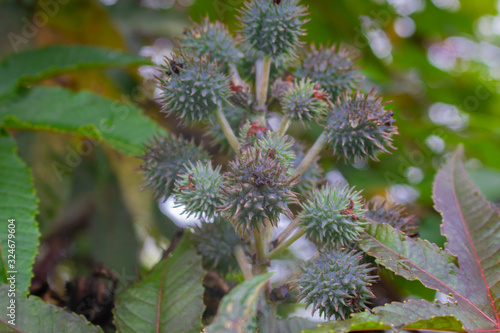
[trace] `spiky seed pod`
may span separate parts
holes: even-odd
[[[247,151],[236,157],[235,161],[230,163],[230,170],[225,173],[225,182],[223,188],[225,203],[218,209],[240,229],[260,229],[266,217],[274,226],[277,222],[280,213],[292,217],[291,212],[288,207],[288,203],[297,203],[296,195],[290,190],[296,183],[295,177],[290,177],[287,172],[288,168],[280,164],[277,158],[273,158],[271,150],[264,154],[260,148],[250,147]]]
[[[308,195],[318,184],[323,178],[322,175],[322,170],[317,162],[319,158],[318,156],[310,165],[306,170],[299,178],[299,183],[292,189],[296,192],[303,195]],[[304,151],[304,147],[302,144],[296,143],[293,148],[296,155],[293,165],[294,170],[300,163],[305,155]]]
[[[304,267],[301,267],[302,273],[297,281],[298,297],[306,301],[306,307],[312,306],[312,313],[319,309],[320,316],[324,316],[329,320],[332,316],[336,319],[345,319],[349,318],[350,314],[364,310],[374,296],[370,289],[370,287],[375,280],[374,276],[369,275],[373,268],[361,263],[362,255],[356,251],[341,249],[337,249],[330,252],[321,254],[319,258],[306,263]]]
[[[188,51],[194,48],[195,53],[200,55],[205,54],[210,54],[212,60],[217,62],[222,65],[235,64],[237,63],[240,57],[240,53],[236,46],[236,43],[233,37],[229,32],[227,26],[218,21],[210,22],[208,15],[199,23],[200,24],[193,22],[193,28],[185,30],[184,35],[180,42],[182,48]]]
[[[174,187],[174,183],[177,178],[179,173],[185,171],[185,165],[192,161],[198,161],[206,162],[210,160],[208,155],[201,146],[195,145],[193,141],[187,141],[172,135],[168,137],[155,137],[146,145],[146,150],[142,158],[143,161],[140,167],[146,182],[145,188],[151,188],[156,198],[165,198],[165,201],[171,194]]]
[[[301,44],[299,38],[305,35],[305,31],[302,27],[307,20],[304,19],[306,7],[298,5],[299,0],[282,0],[278,2],[269,0],[252,0],[245,3],[245,7],[240,12],[240,20],[242,27],[241,33],[244,41],[249,47],[253,51],[260,57],[267,55],[271,56],[272,60],[278,63],[291,59],[296,58],[296,50]]]
[[[231,223],[226,219],[220,216],[215,216],[213,223],[204,221],[198,226],[194,227],[194,232],[192,236],[196,244],[196,248],[202,257],[202,263],[204,268],[208,270],[213,270],[224,275],[238,269],[238,264],[234,256],[233,252],[235,245],[240,245],[244,246]]]
[[[254,97],[251,91],[249,86],[245,83],[242,85],[235,85],[232,80],[230,83],[232,94],[229,99],[229,100],[235,107],[239,107],[245,109],[251,114],[253,110],[252,105],[254,102]]]
[[[270,90],[271,92],[271,96],[279,100],[282,100],[287,92],[294,86],[293,79],[291,81],[289,80],[284,80],[281,78],[277,78],[271,86]]]
[[[245,118],[246,110],[240,107],[236,107],[229,105],[225,105],[223,111],[223,112],[231,127],[236,134],[242,125]],[[222,150],[227,150],[230,146],[224,133],[218,122],[214,119],[208,122],[209,129],[205,135],[209,136],[213,139],[211,143],[215,145],[220,145]]]
[[[270,156],[277,159],[280,164],[284,166],[289,168],[289,171],[295,171],[289,167],[292,166],[295,159],[295,153],[293,150],[294,141],[293,138],[287,135],[280,135],[276,132],[272,131],[266,131],[262,137],[258,138],[255,143],[255,147],[260,148],[263,153],[270,152]]]
[[[186,207],[183,213],[187,213],[188,217],[192,215],[204,216],[210,218],[214,216],[216,211],[216,207],[222,205],[222,195],[220,192],[220,187],[222,184],[222,179],[220,171],[220,166],[213,170],[211,162],[205,164],[197,160],[196,164],[189,162],[184,171],[180,173],[176,182],[174,194],[176,205]]]
[[[197,57],[180,53],[168,60],[165,68],[165,72],[167,76],[165,80],[160,80],[162,111],[168,114],[174,114],[184,123],[191,123],[200,121],[209,118],[217,108],[221,109],[228,99],[231,94],[229,86],[229,78],[221,72],[217,62],[211,62],[208,56]]]
[[[365,204],[366,212],[365,217],[370,219],[379,223],[387,223],[396,229],[403,231],[407,236],[412,237],[417,235],[418,223],[414,216],[407,214],[404,206],[403,206],[385,201],[373,200]]]
[[[302,64],[297,67],[296,76],[303,78],[309,77],[310,79],[321,83],[321,87],[329,94],[333,101],[344,91],[349,92],[356,87],[363,77],[358,72],[359,69],[354,64],[356,58],[353,51],[341,46],[337,47],[335,43],[331,46],[320,46],[318,49],[312,44],[309,51],[305,55]]]
[[[310,121],[318,118],[325,113],[328,105],[327,103],[328,95],[324,90],[318,87],[317,83],[313,83],[310,79],[302,79],[300,80],[296,80],[293,86],[286,92],[281,100],[282,110],[287,115],[293,120],[300,120],[302,123]]]
[[[365,213],[359,192],[354,191],[354,188],[338,184],[334,186],[325,186],[320,190],[314,189],[309,200],[301,204],[303,210],[300,214],[301,221],[300,225],[306,228],[306,236],[311,239],[321,246],[330,249],[338,245],[345,246],[359,239],[359,235],[366,223],[364,219],[364,213]]]
[[[242,125],[238,134],[238,140],[241,146],[243,151],[253,146],[257,140],[262,138],[265,134],[270,131],[267,127],[257,122],[253,122],[247,121]]]
[[[382,102],[382,98],[377,97],[373,89],[369,94],[365,95],[358,91],[353,95],[342,94],[331,108],[328,116],[326,120],[325,129],[328,135],[328,139],[333,148],[335,154],[343,154],[345,160],[352,162],[358,159],[364,160],[371,159],[378,161],[377,155],[380,153],[388,153],[388,148],[395,149],[392,145],[392,135],[397,134],[397,128],[394,124],[393,111],[383,109],[388,102]]]

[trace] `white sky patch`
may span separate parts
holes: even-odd
[[[440,137],[436,135],[431,135],[426,138],[425,142],[426,144],[433,152],[438,154],[443,152],[445,148],[445,144],[444,140]]]
[[[401,37],[403,38],[407,38],[411,36],[415,33],[416,29],[416,25],[413,19],[407,16],[403,16],[405,17],[399,17],[394,20],[394,29],[396,33],[397,34]]]
[[[398,184],[391,186],[388,190],[387,198],[392,201],[398,204],[405,205],[413,203],[417,200],[420,194],[416,189],[409,185],[403,184]]]
[[[421,182],[423,180],[424,176],[423,172],[420,168],[412,166],[406,169],[405,174],[407,178],[409,183],[413,184],[417,184]]]
[[[177,226],[182,227],[192,227],[200,224],[200,220],[192,215],[188,219],[187,214],[182,214],[184,210],[183,206],[178,207],[174,207],[175,203],[173,196],[170,196],[165,203],[160,201],[159,206],[162,213],[169,217]]]
[[[468,126],[469,120],[469,115],[466,113],[459,110],[456,106],[449,104],[439,102],[431,105],[428,112],[429,117],[433,123],[440,125],[444,125],[453,130],[457,131],[462,130]]]

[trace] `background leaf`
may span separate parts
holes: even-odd
[[[463,155],[463,148],[459,147],[451,156],[438,173],[435,180],[433,195],[436,209],[440,212],[443,217],[442,232],[447,238],[446,248],[458,255],[458,262],[462,273],[466,278],[467,294],[465,294],[475,308],[482,312],[482,316],[487,318],[491,326],[500,330],[500,321],[499,317],[500,303],[500,210],[488,202],[468,176],[461,160]],[[460,299],[454,294],[460,304]]]
[[[18,94],[12,94],[6,97],[0,98],[0,120],[5,128],[14,129],[55,131],[55,132],[75,134],[99,140],[103,140],[118,151],[135,156],[140,155],[144,149],[143,144],[156,133],[165,133],[163,129],[153,121],[142,114],[140,109],[132,105],[125,104],[105,98],[86,91],[76,93],[60,88],[36,87]]]
[[[232,289],[228,295],[223,298],[215,321],[207,328],[207,333],[219,333],[242,332],[253,332],[257,327],[257,303],[258,297],[262,288],[267,281],[274,273],[269,273],[256,276],[249,280],[243,282]]]
[[[17,156],[15,141],[0,129],[0,231],[0,282],[7,283],[8,271],[16,271],[16,287],[23,295],[27,295],[32,275],[31,269],[38,251],[39,233],[35,216],[38,211],[37,205],[38,201],[36,197],[31,173],[23,161]],[[8,239],[7,240],[9,219],[15,219],[15,239],[11,239],[15,242],[15,267],[10,267],[8,263],[9,256]]]
[[[9,302],[8,293],[9,287],[6,285],[0,285],[0,303],[2,307],[0,314],[0,332],[51,333],[59,333],[64,331],[74,333],[92,333],[103,332],[99,327],[93,326],[82,316],[78,316],[61,308],[45,302],[40,298],[32,296],[28,298],[18,295],[16,298],[16,318],[15,327],[7,323],[11,318],[7,317],[5,309]]]
[[[130,332],[199,332],[201,328],[201,319],[204,309],[202,298],[203,293],[202,280],[205,274],[201,266],[201,258],[197,253],[193,243],[184,237],[178,245],[171,256],[161,261],[155,266],[150,274],[120,294],[115,305],[115,323],[118,331],[123,333]]]
[[[114,50],[96,47],[80,45],[67,46],[63,45],[56,45],[38,49],[30,50],[14,54],[0,61],[0,91],[1,95],[13,89],[17,86],[30,84],[37,81],[64,73],[86,68],[127,66],[136,65],[150,65],[151,63],[148,59],[135,55],[125,53]]]

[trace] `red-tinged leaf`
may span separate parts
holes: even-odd
[[[463,153],[463,149],[459,147],[437,174],[434,185],[433,196],[435,207],[443,217],[442,232],[447,238],[446,248],[458,257],[460,270],[465,279],[467,293],[461,295],[491,324],[486,327],[500,332],[500,321],[499,317],[500,301],[500,210],[488,202],[468,176],[461,160]],[[460,296],[454,293],[454,296],[461,306]]]
[[[446,294],[452,294],[461,310],[455,314],[458,319],[462,321],[466,327],[476,329],[487,328],[491,329],[495,327],[483,314],[481,310],[475,307],[468,298],[468,286],[462,272],[456,264],[457,260],[449,251],[441,249],[437,246],[425,240],[407,237],[400,231],[387,224],[381,224],[373,222],[368,225],[359,244],[366,253],[376,258],[376,262],[382,265],[408,280],[419,280],[428,288],[434,289]]]

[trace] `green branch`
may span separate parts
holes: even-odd
[[[295,170],[298,175],[303,174],[314,160],[315,158],[321,151],[325,146],[328,141],[328,137],[326,131],[324,131],[318,138],[316,141],[304,157],[302,161],[300,163]]]
[[[216,113],[216,118],[219,124],[229,143],[237,155],[240,151],[240,144],[224,114],[220,108],[217,108]]]

